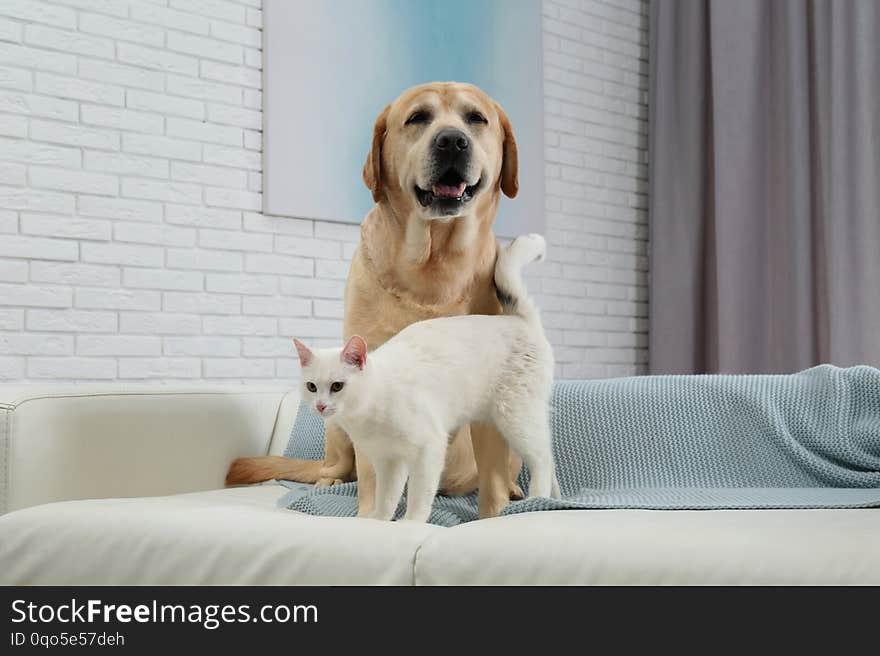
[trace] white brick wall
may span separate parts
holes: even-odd
[[[544,324],[555,348],[559,374],[567,379],[642,374],[647,370],[647,2],[643,0],[544,0],[544,77],[548,260],[539,275]]]
[[[1,0],[0,5],[0,381],[215,380],[288,384],[296,369],[288,338],[295,334],[319,344],[335,344],[341,328],[343,282],[358,235],[357,226],[261,215],[261,0]],[[646,176],[647,12],[644,0],[544,0],[546,172],[549,261],[531,271],[530,284],[539,299],[563,377],[641,374],[646,360]]]

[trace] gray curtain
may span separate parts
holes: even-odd
[[[880,365],[880,2],[873,0],[653,0],[651,9],[650,170],[651,281],[650,358],[652,373],[792,372],[826,361],[843,366],[858,363]]]

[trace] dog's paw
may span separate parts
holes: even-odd
[[[321,488],[330,487],[341,484],[345,481],[338,478],[333,478],[323,477],[319,478],[315,485],[316,488]]]
[[[509,496],[510,500],[521,500],[525,498],[525,495],[523,491],[520,486],[515,483],[511,483],[509,492]]]
[[[478,498],[478,518],[484,519],[498,516],[505,507],[510,503],[509,499],[499,495],[493,498],[489,498],[485,495]]]

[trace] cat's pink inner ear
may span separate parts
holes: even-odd
[[[367,353],[367,347],[365,341],[360,336],[356,335],[349,339],[341,354],[340,359],[347,364],[363,369],[366,363]]]
[[[294,342],[299,356],[300,362],[302,367],[308,366],[313,357],[313,353],[308,347],[294,337]]]

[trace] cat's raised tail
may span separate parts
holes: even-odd
[[[522,267],[527,264],[544,258],[546,251],[546,241],[540,234],[532,233],[517,238],[505,248],[500,250],[496,261],[494,277],[497,297],[502,306],[504,314],[523,316],[526,320],[540,326],[540,317],[537,307],[529,295],[522,277]]]

